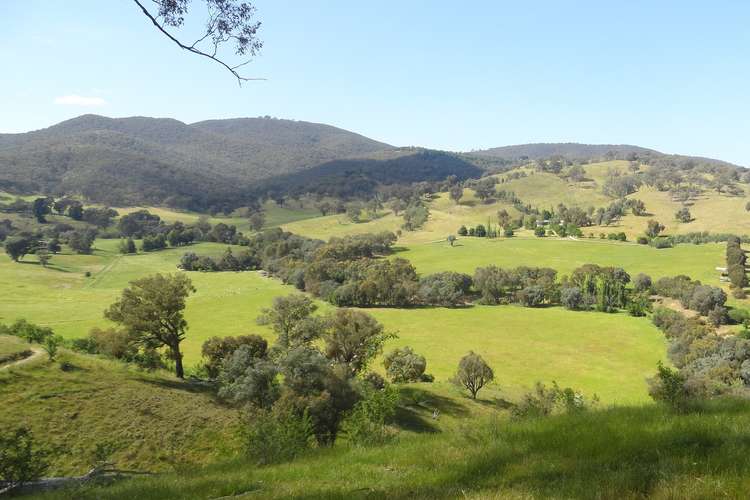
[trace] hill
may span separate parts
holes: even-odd
[[[555,157],[562,157],[572,160],[583,160],[594,161],[638,158],[642,160],[649,159],[652,163],[659,162],[670,164],[691,163],[701,163],[737,167],[737,165],[721,160],[703,157],[677,154],[667,154],[651,149],[633,145],[565,143],[529,143],[531,144],[512,145],[473,151],[467,154],[482,158],[491,158],[509,161],[516,161],[544,159]]]
[[[525,159],[533,160],[558,156],[581,159],[603,158],[607,155],[613,156],[625,156],[632,153],[640,155],[662,155],[658,151],[633,145],[590,144],[570,143],[532,143],[528,144],[513,145],[491,148],[484,150],[474,151],[470,154],[481,156],[500,158],[511,160]]]
[[[206,208],[213,205],[227,204],[236,206],[248,201],[252,186],[260,180],[300,171],[331,160],[364,155],[392,148],[390,146],[338,128],[320,124],[263,118],[206,121],[190,125],[171,119],[136,117],[114,119],[95,115],[84,115],[42,130],[21,134],[0,134],[0,187],[13,191],[82,195],[91,200],[117,205],[156,203],[188,208]]]
[[[236,411],[219,403],[211,392],[204,387],[184,383],[164,371],[144,372],[122,363],[74,353],[66,350],[60,354],[58,363],[48,362],[46,353],[18,366],[0,365],[0,428],[7,429],[23,424],[52,447],[62,447],[64,453],[55,454],[51,474],[73,474],[88,470],[92,465],[97,444],[112,448],[112,458],[123,467],[157,471],[169,470],[180,463],[202,463],[230,455],[237,444],[236,430],[239,424]],[[28,349],[29,345],[15,338],[0,335],[0,352]],[[221,440],[222,446],[216,447],[217,440]]]

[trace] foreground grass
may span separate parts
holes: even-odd
[[[40,498],[204,499],[234,495],[240,498],[282,498],[305,499],[330,498],[626,498],[745,498],[750,488],[750,406],[746,401],[726,400],[707,403],[694,413],[679,416],[654,405],[616,408],[532,421],[510,422],[502,416],[467,422],[465,427],[450,432],[405,437],[385,446],[368,449],[337,448],[320,450],[293,463],[260,468],[239,460],[145,479],[132,479],[107,487],[94,487],[49,493]]]

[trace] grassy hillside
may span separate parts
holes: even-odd
[[[479,498],[617,498],[621,499],[652,498],[665,499],[744,498],[750,486],[750,448],[750,408],[747,402],[729,400],[706,405],[698,412],[685,415],[672,414],[657,406],[618,408],[539,420],[508,423],[502,418],[477,421],[455,432],[419,435],[374,449],[324,449],[293,463],[260,468],[241,462],[229,462],[177,474],[121,482],[112,486],[51,493],[40,498],[91,498],[154,499],[169,498],[198,499],[223,497],[304,499],[385,498],[392,499]]]
[[[113,448],[112,458],[122,467],[164,471],[185,464],[204,463],[233,455],[237,445],[237,412],[217,402],[210,392],[178,381],[169,374],[161,372],[150,373],[138,371],[121,363],[64,351],[58,361],[70,363],[73,367],[63,372],[60,363],[50,363],[45,355],[25,364],[0,371],[0,428],[6,429],[25,424],[51,447],[63,447],[55,457],[51,474],[71,474],[85,472],[93,463],[96,443]],[[0,336],[0,349],[17,348],[17,339]]]

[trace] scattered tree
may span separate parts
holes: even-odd
[[[133,337],[134,341],[146,347],[157,348],[165,346],[169,349],[170,357],[175,363],[175,373],[178,378],[184,378],[184,373],[180,344],[184,339],[187,328],[187,323],[183,316],[187,296],[195,290],[190,279],[183,274],[171,275],[154,274],[131,282],[131,286],[123,290],[121,298],[107,309],[105,313],[106,318],[124,326]]]
[[[465,388],[470,392],[472,399],[476,399],[477,393],[488,383],[494,379],[494,372],[481,357],[473,352],[470,352],[460,360],[457,372],[451,381],[456,385]]]

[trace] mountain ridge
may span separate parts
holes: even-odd
[[[177,208],[220,209],[246,204],[273,191],[276,195],[325,186],[324,192],[368,194],[381,184],[440,180],[453,174],[462,179],[481,176],[484,172],[503,170],[522,162],[559,155],[574,159],[595,159],[609,156],[625,158],[629,156],[674,162],[692,158],[696,161],[735,166],[719,160],[664,154],[656,150],[630,145],[598,145],[574,143],[539,143],[505,146],[470,152],[448,152],[416,147],[396,147],[341,128],[319,123],[265,117],[202,120],[188,124],[175,119],[140,116],[113,118],[92,114],[85,114],[35,131],[0,135],[0,189],[14,192],[81,195],[98,202],[110,204],[169,204]],[[347,191],[349,184],[359,186]]]

